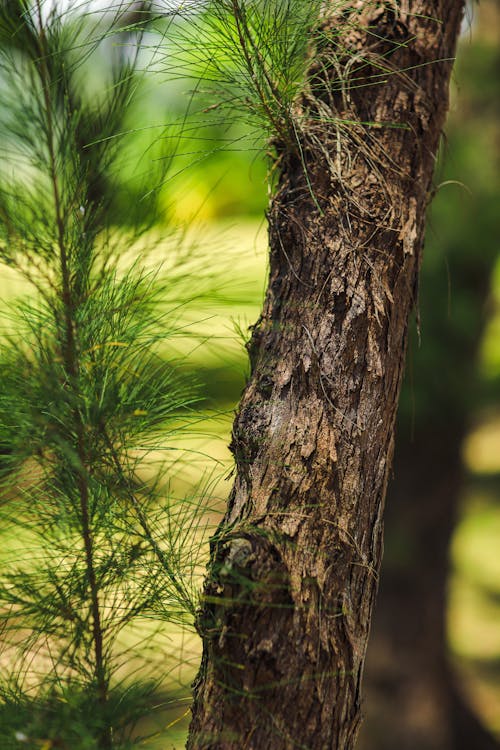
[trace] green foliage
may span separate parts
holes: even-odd
[[[210,0],[199,15],[191,10],[184,21],[181,10],[174,57],[178,62],[179,70],[185,71],[186,67],[203,81],[203,91],[211,100],[210,106],[215,110],[221,110],[233,117],[236,111],[249,122],[252,128],[262,124],[272,136],[279,136],[286,142],[294,139],[292,105],[304,84],[312,28],[317,22],[320,3],[315,1],[293,0]],[[215,89],[207,89],[211,81]]]
[[[79,750],[95,750],[97,738],[106,726],[113,726],[116,734],[120,735],[120,749],[132,748],[135,744],[131,738],[131,725],[148,711],[148,705],[154,686],[147,683],[121,689],[110,689],[105,709],[98,702],[94,693],[68,681],[60,681],[57,689],[39,690],[35,699],[18,689],[3,689],[0,694],[0,732],[5,750],[20,750],[27,747],[52,747],[75,748]]]
[[[196,394],[175,362],[164,362],[159,350],[178,333],[179,290],[193,283],[181,252],[169,261],[168,275],[147,268],[147,257],[133,263],[119,257],[123,236],[117,242],[112,215],[122,150],[124,117],[137,85],[136,66],[141,31],[133,29],[133,44],[125,55],[120,39],[108,51],[114,55],[109,82],[92,97],[83,82],[89,57],[123,31],[116,13],[107,24],[105,15],[91,21],[15,0],[2,4],[0,15],[0,128],[4,156],[0,176],[0,261],[27,281],[31,293],[8,310],[9,330],[1,339],[0,444],[3,453],[0,476],[0,525],[3,538],[0,608],[1,647],[0,730],[3,747],[61,747],[73,750],[123,748],[131,746],[133,725],[149,710],[148,701],[157,686],[149,681],[147,670],[129,685],[120,674],[137,647],[130,643],[130,627],[153,617],[156,623],[192,623],[198,599],[194,579],[200,543],[196,536],[201,499],[179,503],[170,497],[164,467],[148,480],[141,470],[149,453],[165,444],[187,422]],[[144,230],[143,213],[126,237],[131,245]]]

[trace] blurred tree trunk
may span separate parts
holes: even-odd
[[[458,683],[449,663],[446,630],[446,597],[449,571],[448,556],[449,541],[455,522],[463,479],[463,472],[460,451],[465,426],[453,422],[447,426],[429,426],[429,430],[421,430],[414,438],[398,439],[394,464],[394,480],[388,493],[386,519],[386,551],[368,655],[365,679],[368,697],[366,723],[361,733],[360,750],[495,750],[500,746],[483,726],[462,697]]]
[[[500,155],[498,87],[500,10],[498,4],[486,1],[476,13],[472,44],[466,35],[457,76],[459,88],[459,113],[446,129],[451,163],[442,179],[460,178],[470,192],[455,189],[438,196],[433,206],[430,236],[421,275],[420,293],[421,339],[412,349],[410,375],[403,386],[394,461],[385,517],[385,553],[366,665],[367,715],[360,739],[360,750],[493,750],[500,747],[468,705],[461,683],[450,662],[447,632],[447,591],[449,580],[449,545],[465,484],[460,449],[477,404],[498,403],[498,387],[489,395],[479,382],[477,361],[486,317],[489,284],[498,253],[499,201],[498,160]]]
[[[462,12],[462,2],[412,0],[397,6],[366,2],[348,6],[339,14],[337,3],[325,3],[323,25],[310,68],[307,90],[296,107],[298,143],[278,143],[279,183],[269,212],[270,276],[264,308],[248,345],[253,369],[235,420],[232,444],[237,473],[227,512],[214,541],[199,627],[205,651],[197,682],[188,748],[276,750],[294,748],[351,750],[355,744],[361,719],[361,678],[381,555],[383,502],[392,454],[394,422],[404,361],[408,318],[413,306],[435,155],[447,108],[449,78]]]

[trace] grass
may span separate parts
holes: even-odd
[[[264,230],[255,221],[193,226],[186,239],[194,248],[203,243],[204,257],[201,263],[216,294],[194,299],[179,312],[180,332],[173,350],[164,351],[165,356],[189,355],[189,368],[195,371],[210,393],[188,432],[179,435],[168,448],[175,448],[177,461],[169,479],[170,489],[177,498],[193,489],[202,478],[210,477],[210,503],[222,510],[230,488],[227,479],[232,463],[228,448],[233,409],[245,380],[247,365],[242,339],[236,329],[245,330],[258,318],[266,275]],[[449,627],[450,645],[471,701],[493,730],[500,732],[500,717],[496,709],[500,696],[500,564],[500,509],[498,502],[500,463],[500,416],[496,415],[472,431],[464,445],[464,460],[472,477],[452,544],[453,575],[450,582]],[[155,720],[139,726],[139,734],[154,734],[144,746],[156,750],[177,750],[184,746],[189,718],[189,687],[198,666],[200,647],[197,637],[164,627],[158,632],[154,650],[146,653],[154,673],[160,657],[167,666],[165,679],[158,687],[157,701],[163,705]],[[1,269],[0,296],[2,306],[25,291],[24,282],[8,269]],[[155,630],[154,623],[144,623],[144,632],[124,634],[131,642],[139,638],[147,645]],[[153,464],[171,457],[171,451],[155,451],[143,468],[146,474],[153,469]],[[152,264],[168,260],[168,249],[160,243],[147,259]],[[23,546],[22,540],[9,540],[1,552],[3,556]],[[132,659],[122,670],[125,680],[133,675],[134,664]],[[485,491],[483,479],[489,474],[491,480]],[[212,526],[218,521],[215,513],[207,522]]]
[[[475,473],[485,475],[491,475],[500,474],[500,414],[492,417],[485,419],[474,428],[470,432],[464,444],[463,451],[464,464]]]
[[[470,476],[462,504],[462,512],[454,534],[451,547],[452,571],[449,594],[448,629],[451,650],[456,668],[461,676],[464,688],[472,705],[489,728],[500,737],[500,715],[498,711],[500,695],[500,507],[498,500],[500,493],[500,414],[490,416],[472,430],[464,443],[464,461]]]
[[[207,505],[222,508],[230,486],[225,480],[231,467],[231,458],[227,447],[235,400],[234,386],[239,391],[243,387],[246,367],[243,341],[235,329],[238,325],[245,329],[258,317],[265,272],[263,235],[258,236],[258,225],[242,222],[237,229],[228,225],[207,228],[200,225],[192,229],[184,240],[192,257],[193,273],[198,271],[203,279],[201,287],[207,291],[190,300],[189,278],[184,289],[176,290],[189,301],[175,310],[179,331],[174,344],[160,353],[170,360],[189,355],[188,368],[193,371],[203,370],[203,378],[208,379],[214,370],[222,373],[229,369],[234,371],[233,401],[217,398],[217,387],[211,404],[205,399],[204,409],[192,414],[190,433],[181,431],[173,436],[166,432],[164,448],[149,453],[142,469],[143,475],[154,474],[159,463],[172,466],[167,475],[169,495],[179,498],[191,494],[200,483],[208,487]],[[189,719],[188,703],[191,683],[196,673],[200,658],[200,644],[197,635],[173,625],[144,619],[139,626],[125,629],[116,643],[116,653],[128,653],[115,678],[125,687],[133,682],[137,670],[156,681],[152,701],[158,708],[153,717],[141,722],[136,729],[137,736],[145,738],[141,746],[166,750],[183,747]],[[149,266],[164,264],[163,273],[168,274],[172,263],[172,245],[158,242],[154,235],[144,241],[144,247],[133,247],[127,255],[144,258]],[[4,539],[0,555],[0,566],[8,560],[36,559],[38,542],[27,533]],[[8,268],[2,267],[0,279],[0,306],[5,311],[9,303],[29,291],[24,281]],[[32,653],[30,657],[30,673],[34,679],[48,667],[43,655]],[[214,529],[219,517],[216,508],[206,519],[207,533]],[[26,466],[23,482],[27,491],[36,466]],[[204,255],[199,268],[196,246],[203,241]],[[4,651],[0,667],[8,672],[9,653]],[[200,586],[204,572],[202,559],[196,570]],[[208,551],[202,528],[198,531],[200,544]],[[172,300],[166,300],[165,310],[172,306]],[[13,324],[7,319],[4,331]],[[228,280],[227,267],[233,270]],[[154,250],[148,251],[149,239]]]
[[[454,665],[460,675],[464,690],[477,713],[491,730],[500,736],[500,716],[498,710],[500,698],[500,558],[498,552],[500,545],[500,509],[498,502],[500,482],[497,478],[496,494],[486,494],[472,484],[464,500],[463,513],[455,532],[452,547],[453,573],[450,582],[448,620],[448,630]]]

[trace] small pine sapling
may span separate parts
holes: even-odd
[[[141,27],[127,25],[127,34],[136,40],[124,50],[120,13],[79,15],[58,9],[57,4],[11,0],[0,6],[0,128],[3,156],[0,172],[0,262],[24,282],[26,294],[5,311],[1,342],[0,427],[0,520],[2,539],[0,586],[0,735],[2,748],[47,747],[108,750],[132,746],[134,724],[147,713],[152,682],[137,676],[132,682],[123,678],[123,663],[132,659],[130,641],[122,635],[146,618],[173,623],[194,621],[196,590],[193,580],[197,552],[196,523],[188,502],[180,510],[165,500],[165,478],[161,471],[152,481],[139,472],[148,453],[165,445],[169,422],[176,431],[194,400],[192,387],[173,365],[161,359],[159,347],[176,333],[176,290],[185,283],[188,270],[172,262],[167,276],[121,258],[124,240],[110,222],[119,185],[124,119],[138,83],[137,61]],[[105,42],[114,58],[107,84],[94,93],[86,86],[87,63]],[[143,227],[128,229],[127,240],[132,246]]]

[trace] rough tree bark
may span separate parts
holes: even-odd
[[[354,748],[361,719],[361,678],[381,556],[383,504],[392,452],[394,423],[405,353],[408,317],[413,306],[436,149],[447,109],[449,76],[462,13],[462,2],[455,0],[409,0],[399,3],[359,2],[346,5],[340,14],[338,2],[325,2],[321,31],[311,62],[307,89],[297,104],[298,149],[293,143],[277,143],[279,182],[269,211],[270,277],[264,307],[249,344],[252,372],[234,423],[232,445],[237,472],[226,515],[214,540],[199,627],[205,650],[196,686],[188,748],[255,750]]]

